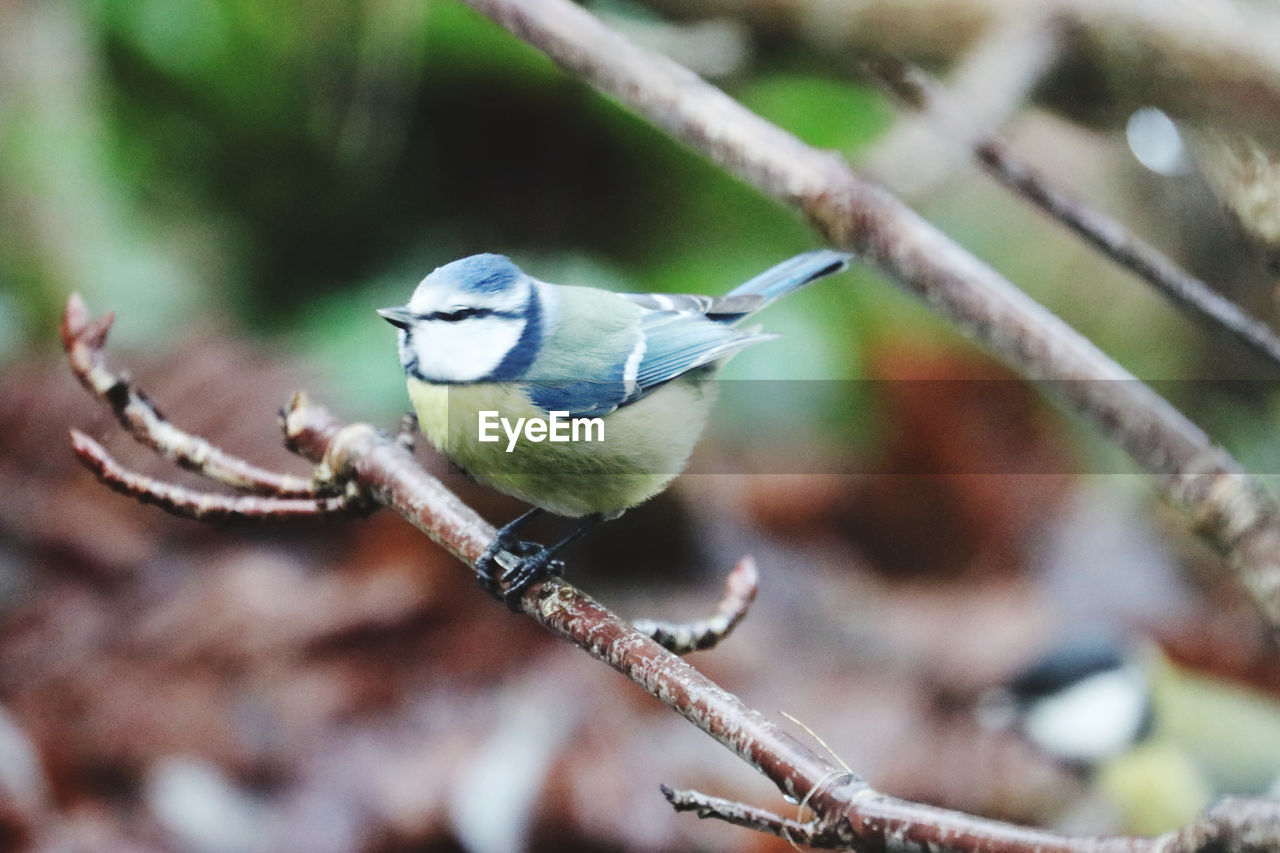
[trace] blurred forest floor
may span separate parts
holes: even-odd
[[[536,850],[785,849],[785,842],[677,816],[657,793],[659,783],[687,785],[750,801],[772,802],[769,786],[652,700],[481,594],[467,571],[387,512],[364,521],[299,523],[267,528],[181,521],[108,492],[56,448],[70,423],[86,426],[126,462],[156,476],[173,474],[120,433],[105,410],[94,406],[57,359],[10,370],[0,389],[0,519],[5,587],[0,636],[0,745],[6,838],[46,848],[270,850],[514,849],[527,836]],[[1212,579],[1207,555],[1171,553],[1136,509],[1069,475],[972,475],[971,460],[991,451],[1060,454],[1062,439],[1029,391],[1004,382],[1005,399],[887,401],[898,439],[880,475],[689,474],[672,493],[608,526],[569,559],[573,580],[631,616],[697,617],[717,599],[720,577],[742,553],[754,553],[763,569],[760,598],[747,620],[721,648],[693,656],[695,664],[751,703],[797,716],[880,789],[1014,821],[1047,821],[1085,791],[1080,781],[1015,738],[979,729],[971,712],[976,695],[1021,665],[1077,616],[1101,618],[1102,607],[1233,676],[1280,692],[1280,669],[1250,611],[1231,591],[1188,587],[1181,570]],[[275,437],[273,410],[299,384],[324,394],[301,369],[223,334],[189,340],[175,357],[116,355],[175,421],[250,459],[297,470]],[[450,486],[497,520],[516,508],[443,469]],[[995,369],[953,356],[927,363],[932,374]],[[935,470],[953,460],[959,473],[919,475],[924,459]],[[990,417],[959,432],[956,417]]]

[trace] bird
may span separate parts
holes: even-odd
[[[1111,806],[1124,831],[1152,835],[1184,826],[1215,797],[1227,794],[1280,796],[1280,706],[1270,697],[1208,675],[1174,665],[1154,643],[1088,632],[1065,637],[979,703],[980,722],[995,728],[1012,727],[1042,752],[1093,783],[1095,790]]]
[[[506,256],[489,253],[470,255],[440,266],[420,281],[406,305],[377,310],[379,315],[398,329],[398,353],[421,432],[437,450],[476,481],[530,504],[532,508],[500,529],[475,566],[482,587],[515,609],[524,590],[547,573],[563,571],[555,555],[604,520],[613,519],[663,490],[683,469],[703,429],[716,396],[715,378],[720,367],[739,350],[778,337],[737,323],[805,285],[847,268],[851,253],[822,249],[801,253],[770,268],[722,296],[615,292],[591,287],[551,284],[528,275]],[[526,522],[544,512],[579,520],[568,536],[548,546],[518,540],[517,533]]]
[[[1065,638],[1024,667],[999,688],[988,693],[979,709],[989,723],[1012,724],[1037,748],[1074,769],[1088,768],[1124,751],[1152,734],[1153,711],[1147,674],[1122,643],[1108,636],[1084,634]]]

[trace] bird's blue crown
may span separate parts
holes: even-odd
[[[495,295],[509,289],[524,273],[506,256],[488,253],[469,256],[449,263],[439,268],[434,275],[444,278],[464,292]]]

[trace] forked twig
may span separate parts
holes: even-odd
[[[100,481],[116,491],[184,518],[209,521],[235,518],[258,520],[365,514],[371,509],[368,500],[354,490],[340,488],[322,476],[304,478],[260,468],[172,425],[151,402],[125,378],[107,369],[103,350],[115,315],[111,312],[93,321],[81,296],[73,293],[68,299],[60,334],[74,374],[85,388],[109,406],[130,435],[163,456],[210,479],[249,494],[231,495],[200,491],[159,480],[123,467],[96,441],[80,430],[71,430],[72,447],[78,458]]]
[[[135,390],[128,378],[110,371],[105,364],[103,349],[114,318],[113,312],[92,321],[81,295],[73,292],[68,299],[61,326],[61,337],[74,374],[85,388],[109,405],[121,424],[136,440],[179,465],[237,490],[281,498],[306,498],[320,495],[314,480],[264,469],[217,448],[204,439],[175,428],[143,394]]]

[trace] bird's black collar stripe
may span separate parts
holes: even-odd
[[[543,319],[541,295],[536,287],[531,287],[524,315],[525,324],[520,337],[516,343],[492,372],[492,377],[499,380],[508,379],[520,376],[530,367],[537,355],[541,345]]]

